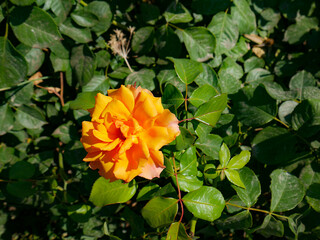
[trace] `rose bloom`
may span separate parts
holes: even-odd
[[[161,98],[156,97],[149,91],[140,87],[136,88],[130,85],[126,87],[122,85],[119,89],[108,91],[108,96],[98,93],[95,98],[95,105],[93,109],[90,109],[92,120],[82,122],[82,136],[81,141],[88,154],[83,160],[89,162],[92,169],[99,169],[99,174],[110,181],[121,179],[127,182],[131,181],[134,177],[139,176],[149,179],[159,176],[162,171],[165,167],[163,154],[159,149],[163,146],[173,141],[180,133],[177,117],[167,109],[164,109],[161,103]]]

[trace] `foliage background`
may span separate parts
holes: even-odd
[[[226,206],[221,217],[212,222],[202,213],[197,221],[191,208],[185,209],[181,233],[169,235],[174,239],[189,239],[183,232],[186,227],[188,234],[196,222],[195,235],[203,239],[251,239],[258,238],[320,239],[320,184],[319,155],[320,107],[319,72],[320,60],[319,1],[313,0],[247,0],[200,0],[172,1],[167,0],[139,1],[120,0],[115,1],[33,0],[8,0],[0,2],[0,114],[0,235],[2,239],[165,239],[172,219],[163,226],[153,228],[152,218],[140,214],[149,199],[159,196],[172,197],[156,199],[178,199],[178,194],[170,155],[173,151],[177,157],[179,183],[183,194],[197,190],[203,185],[212,186],[221,191],[226,202],[243,207]],[[92,186],[99,176],[82,161],[85,153],[80,142],[81,122],[90,118],[86,109],[92,107],[96,91],[106,93],[107,89],[135,83],[150,90],[157,96],[162,96],[162,103],[177,115],[178,119],[194,119],[181,123],[181,134],[174,143],[164,148],[167,168],[160,179],[154,179],[151,183],[137,178],[132,200],[97,208],[89,199]],[[229,182],[214,178],[214,170],[219,164],[219,150],[223,141],[234,156],[244,149],[253,152],[250,162],[243,168],[242,181],[249,186],[243,193]],[[123,58],[113,55],[108,42],[114,29],[121,29],[129,38],[128,26],[136,27],[130,46],[129,61],[134,73],[130,72]],[[210,114],[216,103],[214,99],[218,93],[227,93],[228,105],[217,123],[211,122],[219,117],[196,120],[200,110]],[[181,154],[192,151],[197,154],[191,168],[185,171]],[[165,216],[160,221],[169,221]]]

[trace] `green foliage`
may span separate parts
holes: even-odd
[[[0,2],[0,206],[0,239],[163,239],[171,240],[198,239],[267,239],[320,239],[320,169],[319,165],[320,147],[320,57],[319,3],[315,0],[298,1],[294,0],[269,1],[249,0],[130,1],[70,0],[8,0]],[[148,180],[138,177],[127,184],[121,181],[110,182],[88,167],[88,163],[82,161],[86,153],[80,141],[82,121],[90,119],[90,109],[94,106],[96,93],[107,94],[107,90],[130,84],[145,88],[161,99],[163,105],[178,117],[181,134],[172,143],[162,148],[166,167],[159,178]],[[122,51],[115,51],[111,35],[118,34],[122,30]]]

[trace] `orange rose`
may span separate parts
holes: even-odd
[[[161,98],[154,97],[151,92],[140,87],[136,88],[130,85],[126,87],[122,85],[118,90],[108,90],[108,96],[98,93],[95,99],[95,106],[91,111],[91,122],[85,121],[82,124],[82,136],[81,141],[85,149],[88,153],[84,160],[90,163],[91,169],[99,169],[99,174],[107,179],[111,181],[122,179],[127,182],[131,181],[134,177],[139,176],[149,179],[159,176],[163,169],[165,168],[163,154],[159,149],[163,146],[173,141],[180,133],[177,118],[168,109],[164,109],[161,103]]]

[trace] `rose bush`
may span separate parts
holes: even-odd
[[[99,169],[99,174],[112,182],[117,179],[121,179],[127,182],[131,181],[134,177],[139,176],[149,179],[159,176],[161,172],[165,167],[163,163],[164,160],[162,152],[158,149],[173,141],[180,134],[177,117],[167,109],[164,109],[161,103],[161,98],[154,97],[151,92],[140,87],[136,88],[130,85],[126,88],[123,84],[118,90],[108,90],[108,96],[98,93],[95,99],[95,107],[90,109],[92,120],[82,122],[82,136],[81,141],[85,149],[88,153],[84,160],[90,163],[91,169]]]

